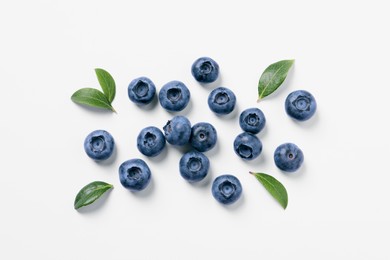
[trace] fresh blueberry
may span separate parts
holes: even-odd
[[[183,155],[180,161],[179,166],[180,173],[182,177],[186,180],[190,182],[196,182],[200,181],[205,178],[208,172],[209,166],[209,159],[203,154],[194,150]]]
[[[208,57],[202,57],[198,59],[193,63],[191,70],[193,76],[198,82],[205,83],[209,83],[213,82],[218,78],[219,72],[219,65],[212,59]]]
[[[277,147],[274,153],[274,160],[277,167],[282,170],[288,172],[293,172],[299,169],[302,164],[304,160],[304,156],[302,150],[296,145],[292,143],[285,143]]]
[[[146,188],[150,182],[151,178],[151,172],[147,164],[143,160],[139,159],[132,159],[124,162],[120,165],[119,170],[119,176],[121,184],[127,189],[134,191],[138,191],[142,190]]]
[[[208,104],[210,109],[217,114],[223,115],[231,113],[234,109],[236,102],[236,97],[234,93],[229,89],[224,87],[218,87],[211,92],[208,98]]]
[[[165,138],[162,132],[158,128],[151,126],[143,129],[142,129],[137,138],[137,146],[139,151],[146,156],[153,157],[158,155],[164,149],[165,145]]]
[[[92,132],[85,138],[84,145],[84,147],[85,151],[89,157],[97,161],[104,160],[108,159],[112,154],[114,149],[115,143],[113,138],[111,134],[106,131],[102,130],[96,130]]]
[[[201,152],[205,152],[213,148],[215,145],[217,141],[217,134],[216,130],[211,124],[203,122],[202,122],[195,124],[192,128],[190,142],[192,146],[192,147]]]
[[[149,78],[145,77],[140,77],[131,81],[128,87],[128,95],[130,100],[135,103],[139,105],[144,105],[148,104],[152,101],[154,97],[156,92],[156,88],[154,84]]]
[[[243,159],[246,160],[252,160],[259,156],[262,150],[262,144],[260,140],[254,135],[250,133],[245,132],[240,134],[235,138],[234,143],[234,149],[237,155]]]
[[[173,145],[177,145],[180,146],[184,145],[188,143],[191,135],[191,124],[189,120],[185,117],[183,116],[176,116],[167,122],[167,123],[163,128],[165,136],[167,142]]]
[[[167,110],[173,112],[181,111],[182,110],[186,107],[189,102],[190,98],[190,92],[188,88],[187,88],[185,84],[179,81],[173,81],[166,83],[162,88],[159,93],[159,101],[162,107]]]
[[[238,200],[240,197],[242,193],[242,187],[240,182],[235,176],[231,175],[221,175],[215,179],[212,185],[212,194],[217,201],[223,204],[231,204]]]
[[[288,95],[285,101],[285,109],[288,115],[297,120],[302,121],[308,120],[310,118],[314,115],[317,106],[316,101],[312,94],[304,90],[298,90],[293,92]]]
[[[239,123],[243,131],[248,132],[255,134],[259,133],[264,127],[266,122],[265,116],[261,110],[257,108],[249,108],[245,110],[240,114]]]

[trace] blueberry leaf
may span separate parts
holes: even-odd
[[[264,173],[257,173],[249,172],[256,177],[256,178],[266,189],[279,203],[285,210],[288,204],[288,196],[287,191],[283,185],[277,180],[273,177]]]
[[[90,88],[83,88],[78,90],[71,96],[71,100],[76,103],[93,107],[108,109],[114,112],[116,112],[107,98],[102,92],[96,89]]]
[[[282,60],[268,66],[262,74],[259,80],[258,87],[258,101],[267,96],[271,94],[277,89],[278,89],[285,79],[290,69],[294,63],[294,60]]]
[[[91,183],[90,183],[82,188],[78,193],[75,198],[74,207],[76,210],[80,208],[91,204],[99,198],[107,191],[112,188],[113,188],[113,185],[100,181],[96,181]]]
[[[113,78],[108,72],[103,69],[99,68],[96,68],[95,71],[97,77],[100,85],[109,102],[112,103],[113,99],[114,100],[116,92],[116,87],[115,82]]]

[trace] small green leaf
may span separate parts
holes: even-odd
[[[286,190],[284,186],[277,180],[273,177],[264,173],[257,173],[249,172],[256,177],[256,178],[267,190],[280,204],[285,210],[288,204],[288,195]]]
[[[268,66],[262,74],[259,80],[258,87],[258,101],[267,96],[273,93],[284,81],[287,76],[289,70],[292,66],[294,64],[294,60],[283,60],[272,64]]]
[[[95,181],[87,185],[80,190],[77,195],[75,199],[74,206],[75,210],[88,205],[91,204],[104,194],[109,189],[113,188],[113,185],[103,182],[99,181]]]
[[[112,76],[106,71],[102,69],[98,68],[96,68],[95,71],[100,85],[103,91],[110,103],[114,100],[116,92],[116,87],[115,82]]]
[[[94,107],[108,109],[113,110],[111,111],[116,112],[107,98],[101,91],[91,88],[84,88],[77,90],[71,97],[72,101],[76,103]]]

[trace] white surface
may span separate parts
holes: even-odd
[[[1,1],[0,6],[1,135],[0,166],[1,180],[0,259],[244,259],[390,259],[388,236],[390,231],[389,188],[389,89],[388,82],[390,51],[388,1],[374,1],[242,1],[237,5],[222,1],[93,1]],[[148,112],[129,102],[127,95],[127,85],[134,78],[143,75],[150,77],[160,89],[164,83],[176,79],[187,83],[192,95],[191,108],[184,112],[192,122],[207,121],[215,125],[219,135],[218,147],[209,153],[212,178],[224,173],[233,173],[241,180],[244,191],[242,201],[232,208],[221,207],[210,195],[210,182],[203,186],[187,184],[178,174],[178,162],[181,152],[169,146],[165,155],[156,159],[145,158],[136,150],[136,137],[141,128],[151,124],[161,128],[172,115],[158,106]],[[233,152],[232,141],[240,131],[236,118],[218,118],[210,112],[205,101],[212,87],[202,87],[193,80],[190,71],[191,63],[200,56],[211,56],[221,65],[221,85],[231,88],[238,97],[238,110],[253,106],[261,107],[267,118],[265,133],[259,134],[264,146],[261,158],[254,162],[244,163]],[[71,102],[70,95],[80,87],[99,87],[93,72],[96,67],[107,69],[117,81],[117,95],[113,104],[119,114],[90,111]],[[128,192],[119,183],[117,169],[121,162],[135,156],[145,159],[153,172],[152,186],[148,191],[138,195]],[[256,103],[258,78],[267,65],[278,60],[296,58],[296,63],[286,82],[278,92],[260,103]],[[86,135],[94,129],[105,129],[113,134],[118,148],[115,160],[105,164],[95,163],[85,155],[82,144]],[[284,112],[283,102],[288,93],[297,89],[306,89],[314,94],[318,103],[318,113],[308,122],[299,124],[292,121]],[[305,153],[304,167],[298,174],[286,176],[275,168],[272,157],[275,147],[286,140],[298,144]],[[101,203],[81,212],[73,210],[73,200],[79,189],[93,180],[102,180],[114,184],[115,188]],[[268,172],[284,183],[289,193],[289,206],[285,212],[250,174],[248,170]]]

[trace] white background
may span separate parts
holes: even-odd
[[[4,1],[0,1],[1,150],[0,155],[0,259],[301,259],[390,259],[388,240],[390,231],[389,188],[389,89],[388,82],[390,53],[388,1],[240,1],[236,5],[226,1],[48,1]],[[215,126],[219,135],[218,146],[207,154],[211,161],[210,178],[201,185],[190,185],[180,177],[177,165],[182,152],[169,145],[161,157],[153,159],[143,157],[136,148],[136,136],[142,128],[152,124],[161,128],[172,115],[158,106],[148,110],[137,107],[127,98],[127,85],[133,78],[146,75],[154,81],[158,89],[169,80],[180,80],[189,86],[192,96],[190,108],[181,113],[188,116],[192,123],[207,121]],[[235,136],[241,132],[237,120],[238,111],[255,106],[261,108],[267,117],[266,129],[259,134],[264,146],[261,157],[253,162],[243,162],[233,152],[232,143]],[[113,103],[118,114],[87,109],[71,102],[70,95],[81,87],[99,87],[94,71],[98,66],[112,73],[117,85],[117,95]],[[152,169],[153,179],[150,188],[139,194],[129,192],[120,186],[117,169],[121,162],[136,157],[144,159]],[[271,96],[257,104],[257,82],[262,72],[271,62],[292,58],[297,60],[284,85]],[[114,135],[117,146],[116,156],[110,162],[96,163],[87,157],[83,149],[85,135],[96,129],[105,129]],[[317,98],[318,108],[316,115],[308,122],[295,123],[284,112],[284,99],[292,90],[307,89]],[[211,180],[222,173],[232,173],[240,179],[244,189],[242,199],[232,207],[221,206],[211,197]],[[282,142],[295,142],[305,153],[305,163],[298,173],[285,176],[273,163],[273,150]],[[206,104],[208,93],[218,85],[229,87],[235,92],[238,101],[234,116],[223,118],[215,116]],[[73,209],[74,198],[81,187],[94,180],[102,180],[113,184],[115,188],[97,203],[78,212]],[[205,87],[198,84],[190,74],[191,63],[200,56],[210,56],[220,64],[221,77],[218,82]],[[289,208],[283,210],[248,171],[271,173],[285,185],[289,194]]]

